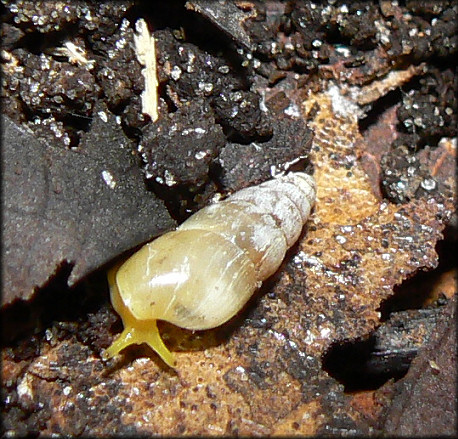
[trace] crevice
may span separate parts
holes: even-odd
[[[402,104],[402,93],[400,89],[396,89],[379,98],[376,102],[372,103],[370,110],[366,114],[364,118],[358,120],[359,130],[363,137],[365,132],[373,125],[379,121],[381,115],[385,113],[389,109],[394,106]]]
[[[443,308],[449,301],[448,287],[455,289],[457,274],[454,255],[456,246],[454,229],[449,227],[444,233],[448,239],[439,242],[436,249],[439,256],[438,268],[428,272],[420,272],[394,289],[395,294],[383,302],[380,307],[381,317],[381,324],[368,338],[335,343],[329,348],[322,358],[323,369],[331,376],[344,385],[344,392],[352,392],[377,389],[391,379],[396,381],[405,376],[412,361],[416,356],[420,348],[427,344],[435,332]]]
[[[377,341],[375,336],[371,336],[367,339],[334,344],[328,350],[322,359],[323,369],[331,376],[344,385],[344,391],[348,393],[352,392],[368,390],[374,390],[380,387],[389,380],[393,378],[396,380],[403,377],[407,371],[411,359],[408,361],[407,368],[401,366],[395,369],[392,367],[384,367],[379,360],[380,355],[375,351]]]
[[[435,303],[440,306],[447,297],[446,291],[448,284],[454,288],[457,276],[456,263],[456,241],[452,236],[454,232],[452,227],[448,227],[444,232],[444,236],[449,236],[453,239],[447,239],[437,242],[436,249],[439,259],[439,263],[437,267],[430,271],[419,271],[412,277],[394,288],[394,294],[390,297],[381,303],[380,309],[381,315],[381,321],[386,321],[393,312],[416,309],[420,309],[428,305]]]
[[[1,311],[1,346],[15,345],[20,340],[33,334],[37,334],[50,326],[53,321],[74,321],[91,311],[98,310],[101,301],[106,299],[100,290],[107,289],[105,271],[99,270],[91,275],[88,279],[72,287],[68,286],[67,282],[74,264],[65,260],[57,269],[55,273],[43,287],[37,288],[32,299],[27,301],[17,300],[11,304],[4,307]]]

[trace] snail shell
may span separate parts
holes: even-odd
[[[124,330],[118,339],[102,354],[107,359],[117,354],[128,345],[146,343],[159,354],[169,366],[176,366],[173,356],[161,340],[156,324],[157,319],[164,320],[183,328],[201,330],[217,327],[230,319],[242,308],[262,282],[274,273],[281,264],[286,252],[297,240],[314,204],[316,192],[314,178],[300,171],[272,179],[259,185],[240,190],[222,201],[208,206],[195,213],[174,231],[165,234],[144,246],[119,267],[114,268],[108,275],[112,305],[123,320]]]

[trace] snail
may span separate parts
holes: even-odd
[[[224,200],[207,206],[193,214],[175,230],[167,233],[145,245],[120,266],[112,269],[108,275],[112,305],[122,319],[124,331],[102,355],[104,359],[109,359],[131,344],[147,343],[171,368],[176,366],[174,357],[162,341],[155,321],[159,319],[190,330],[203,330],[216,327],[226,322],[239,312],[262,282],[278,270],[287,251],[297,240],[314,204],[316,192],[314,178],[302,172],[293,172],[234,193]]]

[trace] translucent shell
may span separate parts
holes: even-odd
[[[130,344],[148,343],[169,366],[175,366],[175,360],[160,338],[156,324],[157,318],[184,328],[196,330],[210,329],[223,324],[239,312],[262,282],[278,269],[288,248],[296,242],[309,215],[315,199],[315,183],[311,176],[298,171],[234,193],[225,200],[205,207],[193,215],[174,231],[167,233],[144,246],[119,267],[115,267],[109,274],[109,279],[112,304],[123,320],[124,330],[120,337],[102,354],[105,359],[113,356]]]

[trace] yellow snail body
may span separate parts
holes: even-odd
[[[164,320],[180,327],[193,330],[203,330],[213,328],[223,324],[239,312],[262,282],[274,273],[281,264],[286,252],[297,240],[314,204],[316,192],[314,178],[302,172],[294,172],[265,182],[257,186],[246,188],[233,194],[224,200],[207,206],[190,217],[174,231],[165,234],[144,246],[119,267],[109,273],[111,300],[114,308],[122,318],[125,330],[103,354],[104,359],[111,358],[128,345],[146,343],[170,366],[175,367],[174,357],[161,340],[155,320]]]

